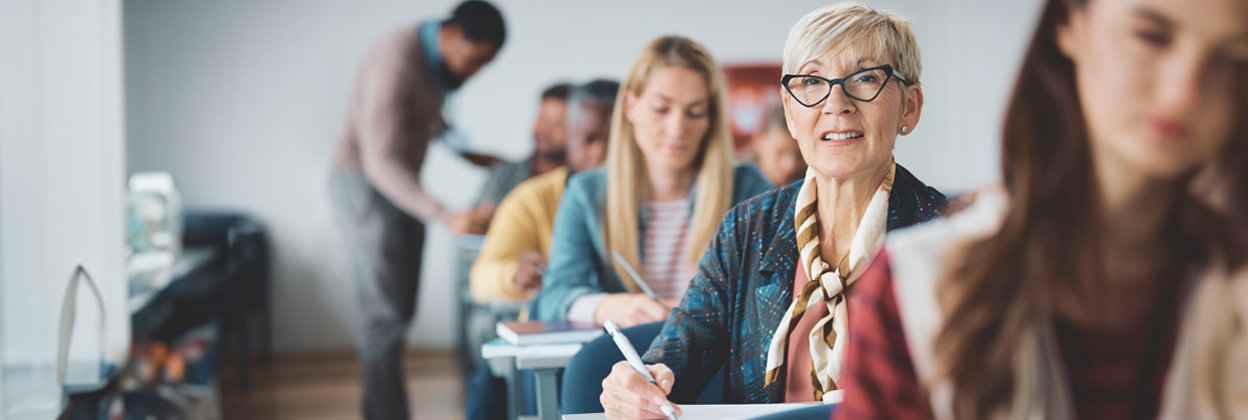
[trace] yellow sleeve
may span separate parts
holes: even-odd
[[[483,304],[493,300],[527,300],[529,295],[514,284],[514,277],[518,269],[518,259],[528,251],[541,252],[539,234],[533,214],[529,209],[538,200],[531,188],[518,188],[507,195],[497,208],[484,241],[484,245],[469,272],[470,287],[474,300]]]

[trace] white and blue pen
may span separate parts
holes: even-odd
[[[653,384],[658,385],[643,363],[641,359],[628,339],[620,330],[617,324],[612,320],[607,320],[603,326],[612,337],[630,365],[645,379]],[[679,420],[670,402],[665,399],[660,409],[667,417],[670,420]]]

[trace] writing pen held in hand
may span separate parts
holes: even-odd
[[[617,346],[624,355],[628,363],[645,379],[653,384],[658,385],[653,377],[645,366],[640,357],[629,340],[620,330],[617,324],[612,320],[608,319],[604,324],[604,327],[611,336]],[[660,407],[660,409],[669,420],[679,420],[670,402],[665,399]],[[619,253],[615,254],[619,259]]]

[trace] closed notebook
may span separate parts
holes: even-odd
[[[590,341],[604,333],[603,329],[591,323],[582,323],[567,321],[542,321],[522,322],[515,321],[511,322],[497,322],[496,331],[499,337],[511,344],[516,345],[554,344],[571,343],[582,343]]]

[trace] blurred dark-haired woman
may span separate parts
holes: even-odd
[[[885,251],[859,282],[850,330],[844,402],[833,416],[842,419],[1023,419],[1149,419],[1248,418],[1248,274],[1244,230],[1248,207],[1248,3],[1237,0],[1049,0],[1028,51],[1006,115],[1003,144],[1003,185],[980,192],[975,204],[947,221],[890,235]]]

